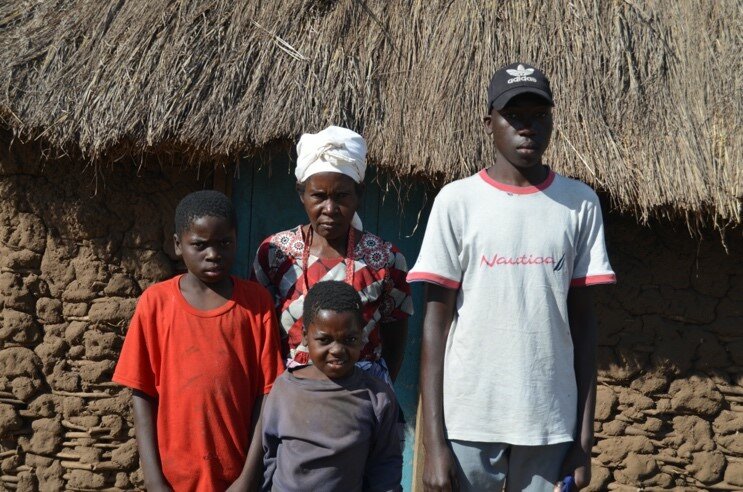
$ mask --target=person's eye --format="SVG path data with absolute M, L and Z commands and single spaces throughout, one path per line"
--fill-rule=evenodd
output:
M 354 336 L 355 337 L 349 337 L 346 339 L 346 343 L 351 344 L 355 344 L 359 338 Z
M 227 240 L 223 240 L 222 243 L 223 246 L 228 246 L 232 244 L 232 240 L 230 239 L 225 239 Z
M 195 248 L 199 250 L 203 249 L 205 247 L 205 243 L 200 242 L 196 242 L 191 244 L 195 247 L 193 248 Z

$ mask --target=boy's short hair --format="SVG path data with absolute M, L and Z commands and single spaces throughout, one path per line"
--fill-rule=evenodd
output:
M 228 220 L 233 228 L 236 228 L 236 217 L 234 209 L 230 200 L 226 195 L 218 191 L 212 190 L 201 190 L 189 194 L 182 199 L 177 206 L 175 213 L 175 232 L 179 235 L 189 228 L 192 222 L 197 219 L 207 216 L 218 217 Z
M 337 312 L 356 312 L 361 328 L 362 324 L 362 302 L 358 293 L 354 288 L 342 281 L 323 281 L 317 283 L 310 289 L 305 298 L 303 306 L 303 324 L 305 330 L 312 323 L 316 314 L 321 310 L 331 310 Z

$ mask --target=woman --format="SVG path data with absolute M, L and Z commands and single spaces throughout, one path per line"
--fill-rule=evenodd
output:
M 271 292 L 275 299 L 284 341 L 284 350 L 289 367 L 309 363 L 307 348 L 302 342 L 302 305 L 306 292 L 317 282 L 329 280 L 343 280 L 358 291 L 364 305 L 364 347 L 358 365 L 390 383 L 394 381 L 401 367 L 407 333 L 407 319 L 413 312 L 409 286 L 406 281 L 407 267 L 405 258 L 396 247 L 373 234 L 363 231 L 361 222 L 356 212 L 361 202 L 366 164 L 366 143 L 360 135 L 348 129 L 332 126 L 316 134 L 303 134 L 297 147 L 298 155 L 296 172 L 298 193 L 310 223 L 269 236 L 260 246 L 254 264 L 254 278 Z

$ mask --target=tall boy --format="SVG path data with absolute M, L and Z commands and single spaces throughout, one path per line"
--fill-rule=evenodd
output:
M 262 399 L 283 369 L 273 302 L 268 292 L 256 283 L 237 279 L 229 274 L 235 255 L 235 215 L 229 199 L 217 191 L 199 191 L 186 196 L 178 205 L 175 216 L 175 249 L 188 269 L 188 273 L 151 286 L 140 297 L 112 380 L 132 388 L 136 436 L 147 490 L 205 491 L 244 490 L 257 488 L 262 474 L 260 432 L 255 432 L 260 414 Z
M 435 200 L 417 263 L 408 275 L 408 281 L 426 281 L 426 311 L 422 346 L 421 381 L 426 456 L 423 479 L 426 490 L 502 490 L 550 491 L 563 475 L 573 475 L 579 488 L 589 484 L 595 398 L 595 363 L 596 321 L 588 286 L 616 281 L 606 255 L 600 206 L 596 195 L 587 185 L 556 174 L 541 162 L 552 133 L 552 94 L 547 77 L 534 67 L 514 63 L 495 72 L 488 90 L 488 113 L 483 124 L 495 147 L 495 163 L 477 174 L 445 186 Z

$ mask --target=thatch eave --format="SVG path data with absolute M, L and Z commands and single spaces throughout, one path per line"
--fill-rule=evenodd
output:
M 640 6 L 632 2 L 473 2 L 291 1 L 281 2 L 154 2 L 30 1 L 0 4 L 0 112 L 5 124 L 23 138 L 43 138 L 53 149 L 75 149 L 84 160 L 101 163 L 127 155 L 162 153 L 185 156 L 195 165 L 232 161 L 281 139 L 294 140 L 302 131 L 315 131 L 333 122 L 360 130 L 369 140 L 370 161 L 400 177 L 450 180 L 475 172 L 491 159 L 491 149 L 480 128 L 486 79 L 499 64 L 516 59 L 533 62 L 550 74 L 557 97 L 555 134 L 548 160 L 558 171 L 581 179 L 610 194 L 613 205 L 644 220 L 652 217 L 681 216 L 693 229 L 705 224 L 720 228 L 742 223 L 743 159 L 742 23 L 739 3 L 734 0 L 707 3 L 648 1 Z

